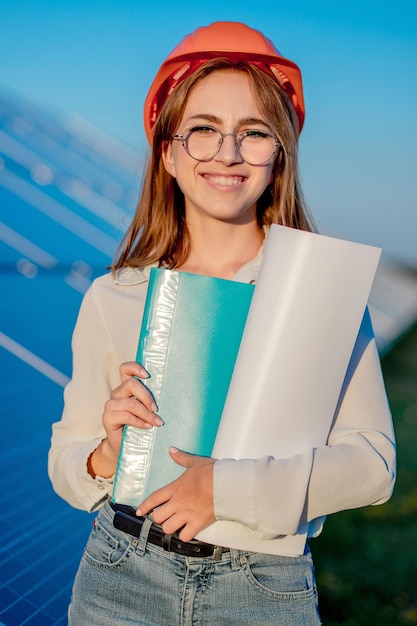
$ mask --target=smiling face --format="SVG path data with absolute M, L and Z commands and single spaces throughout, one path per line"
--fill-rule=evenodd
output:
M 234 137 L 229 134 L 224 140 L 221 149 L 211 161 L 198 161 L 189 156 L 180 141 L 170 141 L 163 156 L 166 170 L 175 178 L 184 196 L 186 221 L 189 225 L 206 220 L 213 220 L 237 224 L 256 222 L 256 203 L 271 180 L 274 158 L 262 165 L 254 166 L 243 161 L 236 149 Z M 240 71 L 228 70 L 219 70 L 201 80 L 191 92 L 180 123 L 175 132 L 181 134 L 186 127 L 198 125 L 209 125 L 225 133 L 238 133 L 247 130 L 271 131 L 254 98 L 247 74 Z

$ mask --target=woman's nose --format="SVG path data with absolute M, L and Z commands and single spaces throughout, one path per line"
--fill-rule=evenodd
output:
M 235 163 L 242 162 L 243 160 L 239 153 L 235 134 L 230 133 L 224 135 L 220 150 L 215 157 L 215 160 L 220 161 L 228 165 Z

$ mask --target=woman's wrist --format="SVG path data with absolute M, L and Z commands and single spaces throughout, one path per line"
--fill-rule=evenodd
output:
M 90 455 L 87 461 L 87 471 L 90 476 L 95 479 L 97 475 L 104 478 L 111 478 L 116 472 L 118 456 L 113 454 L 109 447 L 108 440 L 104 439 L 94 451 Z

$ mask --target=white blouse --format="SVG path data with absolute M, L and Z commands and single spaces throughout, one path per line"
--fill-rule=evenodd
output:
M 357 340 L 328 441 L 325 446 L 285 459 L 267 457 L 259 459 L 219 459 L 214 466 L 214 499 L 216 519 L 244 525 L 254 533 L 253 548 L 257 551 L 285 553 L 285 550 L 268 549 L 268 543 L 284 536 L 296 535 L 300 528 L 309 525 L 308 536 L 320 533 L 326 515 L 343 510 L 385 502 L 391 495 L 395 479 L 395 444 L 391 415 L 386 396 L 376 345 L 368 314 L 366 315 Z M 52 443 L 49 455 L 49 474 L 55 491 L 74 507 L 90 511 L 98 509 L 112 493 L 112 479 L 92 478 L 87 471 L 87 459 L 106 435 L 102 422 L 104 406 L 114 388 L 120 384 L 119 365 L 124 362 L 135 360 L 150 268 L 139 269 L 123 268 L 113 277 L 110 273 L 96 279 L 84 297 L 73 336 L 73 375 L 64 392 L 65 405 L 61 421 L 53 425 Z M 242 282 L 255 282 L 262 259 L 262 249 L 257 257 L 240 269 L 233 279 Z M 260 541 L 266 548 L 256 550 Z

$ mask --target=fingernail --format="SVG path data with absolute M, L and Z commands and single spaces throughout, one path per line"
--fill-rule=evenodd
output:
M 164 421 L 158 416 L 155 416 L 153 421 L 155 425 L 160 426 L 164 425 Z
M 138 516 L 142 516 L 143 514 L 142 510 L 139 507 L 136 511 L 136 515 Z
M 178 452 L 179 450 L 178 448 L 171 446 L 170 445 L 169 450 L 170 452 L 174 454 Z
M 141 373 L 142 377 L 147 378 L 151 377 L 150 376 L 149 372 L 143 368 L 141 368 Z
M 156 412 L 158 409 L 158 408 L 155 402 L 152 402 L 151 407 L 150 407 L 152 412 Z

